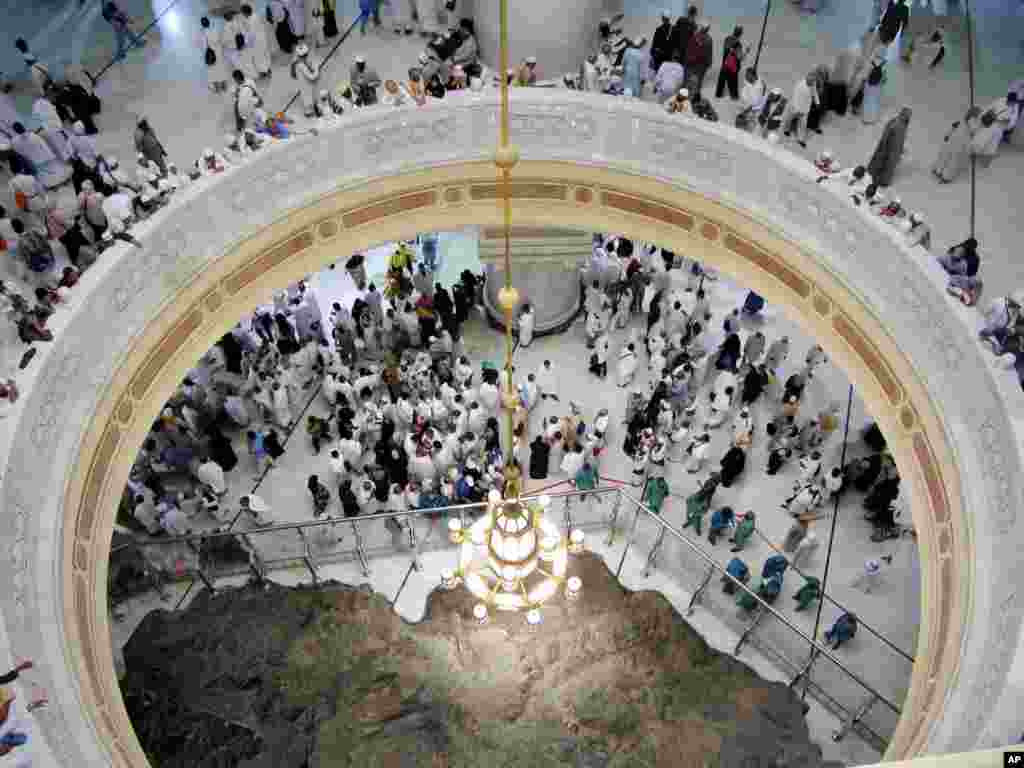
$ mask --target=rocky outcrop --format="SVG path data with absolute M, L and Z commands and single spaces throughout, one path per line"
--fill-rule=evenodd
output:
M 585 598 L 573 606 L 556 600 L 545 606 L 542 630 L 530 634 L 517 614 L 496 614 L 485 628 L 469 620 L 473 599 L 462 590 L 432 594 L 424 621 L 411 626 L 398 617 L 383 598 L 364 589 L 329 583 L 310 590 L 267 584 L 201 595 L 182 612 L 156 611 L 146 617 L 123 650 L 127 672 L 121 684 L 127 707 L 143 747 L 161 768 L 308 768 L 351 765 L 440 766 L 529 764 L 591 768 L 706 765 L 822 768 L 821 750 L 810 741 L 800 701 L 786 686 L 761 680 L 741 662 L 712 651 L 659 593 L 630 593 L 621 588 L 597 557 L 575 557 L 571 568 L 585 580 Z

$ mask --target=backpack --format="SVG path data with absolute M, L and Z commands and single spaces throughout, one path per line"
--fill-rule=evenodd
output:
M 108 2 L 103 5 L 102 12 L 102 17 L 108 22 L 112 22 L 117 12 L 117 8 L 115 4 L 111 2 Z

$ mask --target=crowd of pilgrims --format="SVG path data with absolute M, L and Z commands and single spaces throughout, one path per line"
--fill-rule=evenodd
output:
M 700 264 L 662 249 L 634 245 L 623 237 L 598 237 L 585 271 L 584 324 L 593 375 L 606 378 L 612 334 L 620 338 L 614 383 L 630 389 L 623 414 L 559 397 L 556 367 L 545 359 L 536 372 L 506 374 L 492 361 L 470 362 L 462 341 L 463 326 L 482 304 L 483 278 L 466 270 L 449 290 L 434 279 L 432 259 L 415 260 L 412 247 L 400 242 L 389 260 L 385 292 L 368 283 L 361 254 L 345 263 L 361 295 L 350 309 L 335 302 L 324 316 L 313 287 L 303 280 L 274 295 L 274 304 L 260 307 L 216 344 L 170 398 L 140 451 L 123 499 L 124 511 L 149 533 L 179 535 L 213 524 L 226 527 L 242 515 L 247 528 L 280 521 L 266 501 L 254 492 L 240 497 L 238 509 L 228 502 L 228 474 L 251 472 L 258 482 L 283 455 L 292 430 L 305 434 L 314 454 L 327 458 L 305 481 L 312 517 L 350 518 L 371 513 L 484 501 L 492 488 L 504 494 L 522 488 L 524 473 L 534 480 L 557 479 L 583 491 L 602 484 L 610 440 L 618 441 L 632 463 L 632 480 L 653 512 L 662 512 L 672 483 L 681 491 L 685 476 L 672 468 L 680 463 L 695 478 L 696 491 L 685 497 L 685 524 L 700 536 L 709 511 L 708 542 L 729 539 L 734 553 L 742 550 L 756 530 L 756 513 L 711 506 L 717 488 L 733 486 L 744 472 L 754 443 L 764 443 L 765 471 L 771 476 L 797 464 L 792 494 L 782 505 L 795 519 L 782 547 L 797 560 L 817 546 L 810 525 L 822 515 L 822 504 L 849 486 L 866 493 L 864 507 L 876 526 L 876 542 L 899 534 L 894 517 L 900 479 L 876 426 L 864 433 L 865 454 L 844 466 L 828 465 L 823 457 L 840 424 L 839 406 L 833 403 L 819 413 L 800 414 L 808 383 L 827 360 L 820 346 L 811 346 L 797 368 L 780 382 L 790 356 L 790 339 L 783 335 L 769 342 L 757 323 L 765 302 L 753 292 L 719 322 L 712 318 L 710 296 L 717 282 Z M 511 463 L 503 456 L 500 419 L 507 418 L 500 392 L 504 375 L 512 375 L 516 393 Z M 516 323 L 521 347 L 533 342 L 534 309 L 526 304 Z M 709 456 L 711 432 L 728 424 L 729 446 L 716 462 Z M 530 414 L 544 401 L 546 418 L 530 440 Z M 401 542 L 407 523 L 389 519 L 387 528 Z M 782 573 L 757 587 L 770 600 Z M 242 434 L 248 455 L 240 459 L 231 436 Z M 745 563 L 736 557 L 729 573 L 750 576 Z M 342 526 L 321 526 L 320 535 L 338 537 Z M 651 375 L 642 375 L 641 355 Z

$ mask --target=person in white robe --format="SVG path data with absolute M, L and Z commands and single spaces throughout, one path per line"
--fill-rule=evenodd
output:
M 617 367 L 618 383 L 620 387 L 626 387 L 631 385 L 637 368 L 637 357 L 634 343 L 628 343 L 620 353 Z
M 201 51 L 208 78 L 208 84 L 211 90 L 215 92 L 227 90 L 230 74 L 224 52 L 224 48 L 221 34 L 214 30 L 209 19 L 205 16 L 200 19 L 201 32 L 197 40 L 197 47 Z M 213 64 L 207 64 L 207 50 L 212 51 L 215 59 Z
M 59 158 L 43 139 L 33 133 L 27 132 L 21 123 L 15 123 L 12 127 L 15 134 L 11 142 L 11 148 L 31 165 L 33 169 L 33 173 L 44 187 L 51 189 L 59 186 L 70 179 L 73 170 L 68 164 Z
M 519 319 L 519 340 L 520 346 L 524 348 L 529 347 L 532 341 L 533 337 L 535 321 L 535 314 L 531 304 L 524 304 Z
M 272 61 L 270 51 L 268 35 L 268 26 L 264 19 L 255 16 L 252 6 L 247 3 L 242 5 L 242 25 L 247 44 L 250 68 L 261 78 L 272 76 Z
M 225 16 L 225 23 L 222 33 L 222 46 L 225 56 L 229 73 L 241 71 L 246 79 L 254 80 L 257 74 L 253 66 L 245 33 L 246 28 L 241 16 L 229 11 Z
M 301 43 L 295 48 L 295 55 L 291 67 L 292 78 L 298 82 L 305 117 L 313 117 L 316 113 L 316 101 L 317 85 L 320 74 L 319 66 L 310 61 L 308 45 Z
M 976 130 L 969 144 L 970 153 L 981 159 L 987 166 L 997 153 L 1005 133 L 1015 127 L 1019 116 L 1019 105 L 1016 92 L 1011 91 L 1007 96 L 994 100 L 982 113 Z

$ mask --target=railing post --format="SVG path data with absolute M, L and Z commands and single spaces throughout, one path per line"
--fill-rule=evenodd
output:
M 643 575 L 646 579 L 656 565 L 657 557 L 663 544 L 666 533 L 665 527 L 661 526 L 659 534 L 648 555 L 643 571 Z
M 319 579 L 314 560 L 313 554 L 310 548 L 309 541 L 305 534 L 305 531 L 301 528 L 296 529 L 303 546 L 303 559 L 310 573 L 314 585 L 319 585 Z
M 622 500 L 622 492 L 621 487 L 616 494 L 616 499 L 612 506 L 611 513 L 609 519 L 609 529 L 608 536 L 606 540 L 606 546 L 612 546 L 614 542 L 617 522 L 621 508 Z
M 732 655 L 738 656 L 743 646 L 761 621 L 765 614 L 761 605 L 759 603 L 755 609 L 754 616 L 739 638 Z
M 422 571 L 422 565 L 420 561 L 417 539 L 415 531 L 415 519 L 411 516 L 407 518 L 408 534 L 412 556 L 412 567 L 417 571 Z
M 808 685 L 810 681 L 810 672 L 817 658 L 819 652 L 816 647 L 812 647 L 808 659 L 800 670 L 789 684 L 790 689 L 794 689 L 804 680 Z
M 355 550 L 360 563 L 361 570 L 364 577 L 370 577 L 370 570 L 363 544 L 362 537 L 357 524 L 353 519 L 352 526 L 355 542 Z
M 628 552 L 633 540 L 638 524 L 641 512 L 640 504 L 637 504 L 633 524 L 618 566 L 616 572 L 616 580 L 620 578 L 621 572 Z
M 572 514 L 572 502 L 573 496 L 569 495 L 564 497 L 564 518 L 567 536 L 572 532 L 574 525 Z
M 187 543 L 189 548 L 196 554 L 197 560 L 197 573 L 200 579 L 211 594 L 215 593 L 215 587 L 205 573 L 202 566 L 201 547 L 197 547 L 194 542 L 188 541 Z
M 858 725 L 877 700 L 877 696 L 872 694 L 861 707 L 858 711 L 851 716 L 848 720 L 844 721 L 840 728 L 832 732 L 832 738 L 834 742 L 840 742 L 852 729 Z
M 686 615 L 689 616 L 693 614 L 696 605 L 701 598 L 703 593 L 706 589 L 715 572 L 714 566 L 709 566 L 707 573 L 701 583 L 694 592 L 691 598 L 686 611 Z

